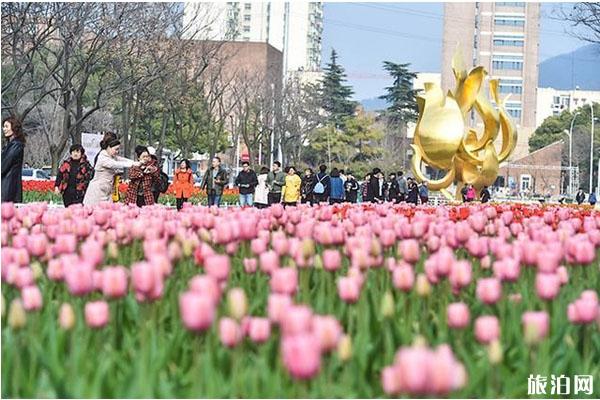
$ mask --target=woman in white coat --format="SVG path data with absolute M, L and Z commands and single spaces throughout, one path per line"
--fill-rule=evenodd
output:
M 83 205 L 93 205 L 110 200 L 113 190 L 113 184 L 115 175 L 121 174 L 124 168 L 129 168 L 140 163 L 123 157 L 118 156 L 120 144 L 119 139 L 113 139 L 107 145 L 99 154 L 94 169 L 94 176 L 89 185 L 83 201 Z

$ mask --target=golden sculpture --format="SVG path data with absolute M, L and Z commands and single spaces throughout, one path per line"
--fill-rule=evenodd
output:
M 427 182 L 430 190 L 440 190 L 449 200 L 453 196 L 447 189 L 451 184 L 456 183 L 455 199 L 460 199 L 462 186 L 472 183 L 478 195 L 483 187 L 492 185 L 497 178 L 499 166 L 513 151 L 517 142 L 517 130 L 504 108 L 504 103 L 508 97 L 500 99 L 497 79 L 490 79 L 489 84 L 489 92 L 497 106 L 497 110 L 483 94 L 483 85 L 487 71 L 481 66 L 474 68 L 468 73 L 464 67 L 460 54 L 456 52 L 452 61 L 452 67 L 456 82 L 456 88 L 445 96 L 438 85 L 431 83 L 425 83 L 425 93 L 417 97 L 419 116 L 415 130 L 414 142 L 411 146 L 414 152 L 411 162 L 413 174 L 419 182 Z M 443 178 L 436 180 L 429 180 L 421 171 L 422 161 L 435 168 L 447 171 Z M 483 131 L 479 136 L 477 130 L 469 127 L 466 121 L 473 108 L 485 123 Z M 494 144 L 500 130 L 502 131 L 502 144 L 498 154 Z

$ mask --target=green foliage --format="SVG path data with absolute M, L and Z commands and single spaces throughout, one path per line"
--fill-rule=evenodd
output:
M 408 71 L 409 63 L 401 64 L 385 61 L 383 67 L 393 79 L 393 85 L 385 88 L 386 94 L 378 98 L 385 100 L 390 104 L 383 114 L 387 118 L 390 125 L 406 124 L 408 122 L 416 121 L 418 114 L 418 109 L 415 97 L 417 93 L 413 88 L 413 80 L 417 77 L 416 73 Z
M 337 128 L 342 128 L 345 118 L 353 115 L 357 104 L 351 98 L 353 91 L 351 87 L 343 84 L 346 82 L 346 75 L 343 67 L 337 63 L 337 54 L 335 50 L 332 50 L 330 61 L 324 69 L 325 74 L 322 81 L 321 94 L 321 99 L 322 107 L 328 115 L 328 123 L 333 125 Z
M 553 116 L 546 118 L 540 126 L 536 129 L 534 133 L 529 139 L 529 151 L 532 152 L 537 150 L 562 139 L 568 139 L 564 132 L 564 131 L 569 129 L 573 115 L 568 111 L 566 110 L 557 116 Z

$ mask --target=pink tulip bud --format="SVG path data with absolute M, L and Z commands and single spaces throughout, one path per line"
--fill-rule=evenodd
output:
M 81 296 L 89 293 L 94 290 L 93 274 L 94 268 L 92 264 L 85 262 L 80 262 L 82 263 L 71 265 L 65 269 L 65 282 L 66 282 L 70 293 L 77 296 Z
M 562 266 L 560 266 L 556 271 L 557 274 L 559 278 L 561 285 L 564 285 L 568 283 L 569 279 L 569 275 L 567 270 L 566 267 Z
M 320 342 L 322 351 L 327 352 L 331 351 L 337 348 L 338 343 L 341 338 L 343 333 L 342 328 L 338 320 L 333 316 L 323 316 L 315 315 L 312 319 L 312 331 Z
M 109 298 L 119 298 L 125 296 L 127 292 L 127 287 L 128 283 L 127 272 L 125 268 L 121 266 L 117 266 L 113 267 L 106 267 L 102 272 L 102 291 L 104 295 Z
M 269 294 L 268 301 L 268 316 L 271 321 L 278 323 L 282 321 L 282 319 L 286 313 L 288 307 L 292 305 L 292 299 L 287 295 L 272 293 L 274 294 Z
M 313 377 L 319 372 L 321 364 L 321 351 L 319 341 L 313 334 L 307 333 L 302 333 L 297 335 L 287 336 L 282 339 L 281 350 L 283 358 L 283 362 L 285 367 L 293 378 L 298 379 L 309 379 Z
M 229 275 L 230 267 L 230 261 L 229 256 L 225 255 L 216 254 L 206 257 L 205 262 L 205 269 L 207 274 L 212 276 L 221 282 L 226 281 Z
M 580 297 L 568 306 L 568 318 L 571 323 L 582 324 L 593 323 L 600 315 L 597 293 L 591 290 L 585 290 L 580 296 Z
M 37 286 L 29 286 L 21 289 L 21 295 L 24 309 L 28 311 L 37 310 L 41 309 L 43 304 L 43 300 L 41 292 Z
M 248 335 L 254 343 L 262 343 L 266 342 L 269 338 L 271 333 L 271 328 L 269 319 L 255 317 L 250 319 L 248 330 Z
M 290 295 L 292 295 L 296 292 L 298 284 L 298 271 L 294 268 L 282 268 L 273 270 L 271 274 L 270 285 L 272 292 Z
M 241 318 L 245 316 L 247 312 L 248 306 L 246 295 L 242 288 L 231 288 L 227 294 L 227 299 L 229 311 L 230 316 L 237 320 L 241 320 Z
M 411 266 L 402 266 L 394 269 L 392 278 L 394 287 L 400 290 L 407 292 L 411 290 L 413 286 L 415 281 L 415 277 L 414 272 Z
M 41 234 L 33 234 L 27 237 L 27 248 L 30 254 L 36 257 L 41 257 L 46 253 L 46 249 L 48 244 L 47 238 L 45 234 L 39 233 Z
M 475 337 L 479 342 L 484 344 L 488 344 L 494 340 L 498 339 L 500 334 L 500 326 L 497 317 L 488 315 L 483 316 L 479 317 L 475 320 Z
M 253 254 L 258 255 L 259 255 L 267 251 L 267 243 L 265 240 L 257 238 L 258 239 L 253 239 L 251 242 L 251 250 Z
M 107 302 L 103 301 L 96 301 L 92 302 L 85 303 L 85 319 L 88 326 L 92 328 L 102 328 L 108 323 L 109 319 L 109 307 Z
M 71 305 L 67 303 L 62 303 L 59 313 L 59 324 L 63 330 L 69 330 L 73 328 L 75 324 L 75 315 L 73 309 Z
M 360 295 L 360 285 L 359 281 L 355 278 L 351 277 L 340 277 L 337 283 L 338 294 L 341 299 L 347 303 L 355 303 L 358 299 Z
M 477 296 L 479 300 L 486 304 L 494 304 L 500 300 L 502 293 L 502 288 L 501 283 L 498 279 L 494 278 L 482 278 L 477 281 L 476 292 Z
M 467 327 L 469 323 L 470 319 L 470 314 L 468 306 L 464 303 L 461 302 L 457 303 L 453 303 L 448 305 L 447 310 L 447 322 L 449 327 L 456 329 L 461 329 Z
M 398 373 L 396 367 L 393 365 L 385 367 L 382 371 L 381 377 L 382 385 L 384 392 L 388 395 L 398 395 L 401 390 L 401 378 Z
M 224 346 L 232 348 L 239 344 L 242 338 L 242 333 L 240 327 L 236 321 L 230 318 L 225 317 L 220 319 L 219 324 L 219 335 L 221 342 Z
M 252 274 L 256 272 L 258 266 L 258 262 L 256 258 L 244 258 L 243 261 L 244 271 L 248 274 Z
M 281 329 L 284 335 L 293 335 L 309 331 L 311 327 L 311 323 L 313 315 L 311 310 L 308 306 L 296 305 L 289 305 L 286 309 L 281 318 Z
M 544 300 L 551 300 L 555 298 L 558 294 L 560 289 L 560 279 L 558 275 L 553 273 L 551 274 L 541 273 L 537 273 L 535 283 L 536 292 L 539 297 Z
M 25 288 L 25 287 L 33 285 L 35 280 L 33 272 L 31 268 L 27 267 L 21 267 L 16 269 L 15 279 L 14 281 L 16 286 L 21 289 Z
M 280 268 L 280 262 L 279 257 L 276 252 L 272 251 L 265 251 L 259 255 L 259 263 L 261 271 L 269 274 L 273 271 Z
M 472 276 L 472 272 L 471 265 L 467 260 L 459 260 L 452 265 L 449 277 L 449 280 L 453 288 L 459 289 L 468 285 L 471 283 Z
M 221 298 L 221 289 L 218 282 L 214 277 L 207 275 L 196 275 L 191 279 L 189 283 L 189 287 L 190 291 L 205 295 L 212 299 L 215 305 L 218 304 Z
M 401 255 L 403 260 L 411 264 L 415 264 L 420 258 L 420 251 L 419 242 L 414 239 L 403 240 L 403 241 L 399 243 L 398 247 L 398 251 Z
M 323 251 L 322 257 L 324 269 L 328 271 L 335 271 L 341 268 L 342 263 L 342 259 L 341 255 L 339 251 L 334 249 L 328 249 Z
M 213 301 L 209 296 L 190 291 L 188 291 L 181 294 L 179 300 L 181 318 L 185 327 L 192 331 L 199 332 L 207 330 L 212 325 L 215 315 L 215 306 Z
M 526 343 L 536 343 L 540 341 L 547 336 L 549 328 L 549 316 L 547 312 L 543 311 L 536 312 L 532 311 L 527 311 L 522 316 L 522 321 L 524 329 L 524 335 Z

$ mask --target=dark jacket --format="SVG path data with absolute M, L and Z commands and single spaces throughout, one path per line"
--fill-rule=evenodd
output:
M 369 186 L 368 193 L 371 201 L 377 202 L 378 201 L 383 201 L 384 199 L 385 181 L 380 187 L 380 182 L 378 178 L 374 177 L 372 177 L 369 183 Z
M 311 176 L 305 176 L 307 175 L 302 176 L 301 189 L 301 193 L 302 199 L 308 200 L 312 200 L 313 196 L 313 191 L 315 186 L 317 182 L 316 176 L 313 174 L 309 175 Z
M 270 171 L 267 176 L 267 185 L 270 193 L 282 193 L 282 187 L 285 186 L 285 181 L 286 173 L 280 170 L 276 173 Z
M 417 183 L 412 182 L 408 187 L 407 202 L 409 203 L 418 204 L 418 188 L 416 184 Z
M 214 180 L 213 177 L 213 167 L 210 167 L 205 173 L 201 185 L 202 190 L 206 189 L 208 194 L 213 194 L 217 196 L 221 196 L 224 188 L 227 183 L 227 174 L 224 169 L 219 167 L 219 169 Z
M 576 200 L 578 204 L 582 204 L 584 202 L 585 198 L 585 193 L 583 191 L 579 191 L 576 196 Z
M 14 139 L 9 141 L 2 150 L 1 157 L 2 164 L 1 181 L 1 202 L 13 202 L 18 203 L 22 202 L 22 168 L 24 152 L 24 143 L 18 140 Z
M 61 164 L 58 171 L 55 183 L 55 185 L 63 195 L 67 203 L 82 203 L 85 193 L 93 175 L 93 168 L 84 154 L 81 159 L 76 161 L 70 157 Z M 73 174 L 75 177 L 74 181 L 72 178 Z M 71 170 L 76 167 L 76 170 Z
M 387 200 L 390 201 L 399 201 L 400 189 L 397 179 L 393 179 L 388 183 L 387 188 Z
M 235 185 L 239 187 L 239 194 L 253 194 L 257 185 L 258 185 L 258 181 L 256 173 L 252 170 L 245 171 L 241 170 L 235 180 Z
M 330 198 L 332 199 L 341 200 L 339 199 L 344 199 L 344 185 L 342 179 L 338 176 L 336 177 L 331 177 L 330 180 L 330 188 L 331 186 L 330 194 Z
M 322 198 L 327 198 L 330 196 L 331 186 L 331 180 L 329 175 L 325 172 L 320 172 L 316 174 L 317 182 L 319 182 L 319 181 L 323 184 L 324 188 L 324 192 L 321 194 L 318 195 L 324 197 Z
M 491 199 L 491 195 L 488 189 L 485 188 L 481 190 L 480 197 L 482 203 L 486 203 Z
M 590 204 L 591 205 L 595 205 L 597 201 L 596 195 L 595 192 L 592 192 L 589 196 L 588 200 Z
M 346 197 L 346 200 L 351 203 L 356 203 L 357 201 L 359 187 L 359 183 L 354 178 L 350 178 L 348 179 L 347 179 L 344 185 Z

